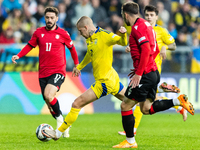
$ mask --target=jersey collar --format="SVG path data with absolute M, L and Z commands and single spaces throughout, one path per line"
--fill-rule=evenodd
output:
M 95 27 L 98 29 L 94 32 L 97 33 L 99 31 L 100 27 L 99 26 Z

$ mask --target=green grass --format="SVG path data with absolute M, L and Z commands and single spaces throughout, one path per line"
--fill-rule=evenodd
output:
M 122 130 L 121 119 L 121 114 L 109 114 L 102 114 L 84 115 L 80 115 L 77 120 L 73 125 L 70 131 L 70 138 L 66 139 L 62 138 L 57 141 L 42 142 L 37 139 L 35 135 L 35 131 L 38 125 L 42 123 L 47 123 L 51 125 L 55 128 L 56 124 L 55 120 L 49 115 L 16 115 L 0 114 L 0 150 L 106 150 L 113 149 L 112 146 L 117 144 L 126 138 L 117 134 L 117 132 Z M 182 121 L 182 117 L 178 114 L 171 114 L 162 113 L 149 116 L 143 116 L 141 123 L 137 131 L 136 142 L 137 140 L 138 148 L 140 150 L 167 150 L 165 149 L 174 150 L 193 150 L 200 149 L 200 140 L 199 136 L 200 134 L 200 114 L 196 114 L 192 116 L 188 113 L 188 120 L 185 122 Z

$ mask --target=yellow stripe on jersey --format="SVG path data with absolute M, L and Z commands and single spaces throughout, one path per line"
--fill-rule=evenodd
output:
M 124 46 L 128 45 L 127 44 L 127 36 L 126 34 L 122 34 L 119 36 L 111 32 L 98 27 L 97 31 L 89 38 L 86 40 L 87 46 L 87 52 L 83 60 L 77 67 L 78 70 L 80 70 L 84 68 L 87 64 L 91 62 L 92 64 L 93 70 L 93 74 L 96 81 L 99 80 L 102 82 L 108 79 L 112 76 L 113 72 L 115 75 L 116 71 L 115 71 L 112 66 L 113 58 L 113 46 L 114 44 L 118 44 Z
M 166 29 L 160 26 L 157 25 L 153 27 L 156 33 L 156 38 L 158 45 L 160 51 L 163 46 L 169 47 L 167 45 L 171 44 L 175 42 L 174 38 L 170 35 Z M 159 73 L 161 73 L 162 58 L 161 60 L 160 56 L 160 52 L 155 59 L 155 61 L 157 65 Z

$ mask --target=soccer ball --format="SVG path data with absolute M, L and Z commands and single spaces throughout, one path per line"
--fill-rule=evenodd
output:
M 50 138 L 48 138 L 42 134 L 42 130 L 44 130 L 46 128 L 52 129 L 53 131 L 53 127 L 51 125 L 47 124 L 43 123 L 45 124 L 41 124 L 37 127 L 36 132 L 36 137 L 41 141 L 46 142 L 50 140 L 52 139 Z

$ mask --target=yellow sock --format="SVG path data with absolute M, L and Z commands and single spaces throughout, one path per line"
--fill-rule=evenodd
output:
M 70 111 L 66 117 L 65 117 L 64 121 L 60 127 L 57 129 L 62 132 L 63 132 L 77 120 L 78 116 L 79 113 L 81 109 L 77 109 L 72 107 Z
M 134 128 L 138 128 L 139 125 L 143 114 L 142 113 L 140 110 L 140 106 L 136 105 L 136 107 L 134 111 L 135 123 Z

